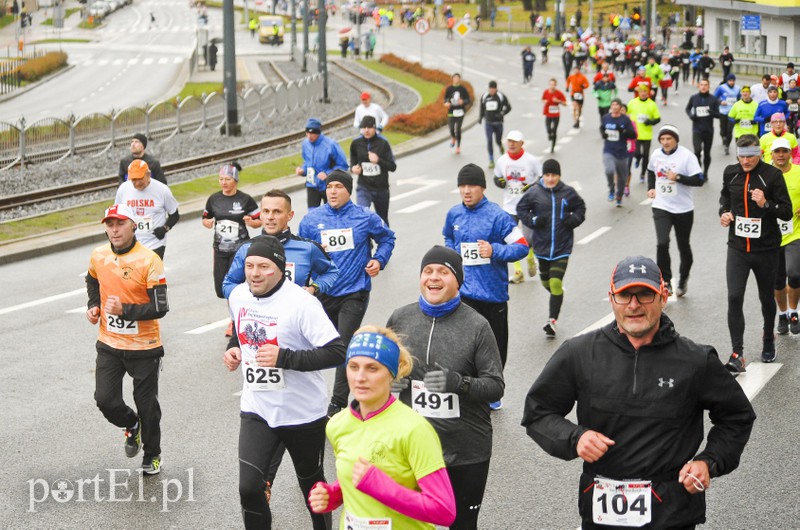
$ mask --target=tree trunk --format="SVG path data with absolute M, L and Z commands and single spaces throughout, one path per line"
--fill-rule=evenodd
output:
M 540 12 L 546 11 L 547 9 L 546 0 L 536 0 L 536 10 Z M 524 2 L 526 0 L 523 0 L 523 4 Z M 527 1 L 530 2 L 530 0 Z

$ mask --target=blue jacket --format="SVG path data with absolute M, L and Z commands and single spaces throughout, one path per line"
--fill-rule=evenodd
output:
M 475 207 L 469 208 L 462 203 L 450 209 L 446 217 L 443 232 L 446 246 L 458 252 L 465 258 L 465 249 L 462 249 L 462 243 L 474 243 L 481 239 L 491 244 L 493 253 L 489 264 L 464 266 L 464 281 L 460 289 L 461 295 L 476 300 L 495 303 L 506 302 L 508 298 L 508 274 L 507 263 L 520 260 L 528 254 L 529 248 L 525 240 L 512 217 L 499 206 L 484 197 Z
M 788 117 L 788 104 L 783 99 L 777 99 L 775 103 L 772 103 L 767 99 L 760 102 L 756 110 L 754 121 L 759 122 L 759 136 L 771 131 L 765 129 L 765 124 L 770 123 L 770 121 L 772 114 L 779 112 Z
M 737 84 L 731 87 L 726 83 L 723 83 L 715 89 L 714 96 L 719 100 L 719 111 L 723 114 L 728 115 L 732 106 L 740 97 L 740 88 Z
M 294 272 L 292 276 L 290 266 L 285 273 L 288 279 L 303 287 L 315 284 L 320 293 L 327 294 L 332 288 L 339 274 L 338 268 L 333 261 L 317 243 L 293 235 L 288 229 L 278 236 L 284 247 L 287 264 L 294 263 Z M 244 263 L 248 249 L 254 240 L 258 240 L 259 236 L 243 244 L 238 250 L 223 281 L 223 293 L 226 300 L 234 288 L 245 281 Z
M 699 60 L 703 55 L 704 54 L 694 51 L 696 52 L 692 52 L 689 58 L 693 69 L 697 69 Z
M 318 179 L 316 175 L 321 172 L 329 173 L 335 169 L 339 169 L 345 172 L 349 170 L 348 162 L 345 153 L 339 144 L 334 140 L 322 134 L 321 133 L 316 142 L 312 143 L 307 139 L 302 142 L 303 171 L 306 176 L 306 187 L 314 188 L 321 192 L 325 191 L 327 185 L 325 180 Z M 313 176 L 309 177 L 308 172 L 308 168 L 313 168 L 314 172 Z
M 299 225 L 299 235 L 324 245 L 339 270 L 339 276 L 335 284 L 326 294 L 337 297 L 361 291 L 371 291 L 371 279 L 364 269 L 371 259 L 376 259 L 383 270 L 390 258 L 395 244 L 395 234 L 378 215 L 349 201 L 337 210 L 327 204 L 309 211 Z M 352 229 L 353 249 L 337 251 L 330 241 L 322 241 L 322 232 L 330 229 Z M 375 253 L 371 252 L 371 240 L 378 244 Z
M 533 246 L 535 255 L 540 259 L 554 260 L 570 256 L 573 246 L 575 228 L 584 222 L 586 210 L 584 201 L 575 189 L 561 181 L 552 188 L 545 188 L 541 180 L 529 188 L 517 204 L 517 214 L 523 224 L 533 230 Z

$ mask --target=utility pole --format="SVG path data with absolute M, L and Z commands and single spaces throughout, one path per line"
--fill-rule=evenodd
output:
M 296 0 L 291 0 L 291 47 L 290 54 L 291 56 L 290 61 L 296 61 L 295 57 L 297 46 L 297 27 L 296 20 L 297 4 Z
M 302 72 L 305 73 L 307 72 L 307 59 L 309 47 L 309 0 L 303 0 L 303 9 L 304 13 L 303 28 L 303 51 Z
M 223 70 L 224 74 L 223 84 L 225 93 L 226 109 L 226 118 L 223 131 L 226 136 L 240 136 L 241 130 L 238 120 L 238 112 L 237 89 L 235 55 L 235 34 L 234 11 L 233 0 L 223 0 L 223 30 L 224 64 Z
M 654 22 L 651 18 L 652 13 L 653 9 L 653 4 L 652 0 L 646 0 L 645 21 L 646 25 L 645 32 L 646 39 L 649 45 L 651 42 L 651 29 Z
M 318 24 L 319 52 L 319 61 L 318 70 L 323 76 L 323 89 L 322 102 L 326 103 L 330 103 L 328 92 L 328 71 L 327 64 L 326 33 L 326 28 L 327 16 L 325 8 L 325 0 L 318 0 L 318 7 L 319 11 Z
M 249 23 L 250 19 L 247 0 L 243 0 L 244 8 L 244 14 L 245 24 L 249 29 Z

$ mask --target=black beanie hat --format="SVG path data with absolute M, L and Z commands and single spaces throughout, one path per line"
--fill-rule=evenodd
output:
M 458 174 L 457 181 L 457 186 L 468 185 L 477 185 L 486 188 L 486 179 L 484 171 L 481 167 L 473 163 L 470 163 L 461 168 Z
M 146 149 L 148 141 L 147 138 L 144 134 L 140 133 L 137 133 L 132 136 L 132 139 L 135 139 L 140 141 Z
M 458 253 L 451 249 L 440 245 L 436 245 L 429 250 L 422 258 L 420 273 L 424 269 L 426 265 L 433 264 L 440 264 L 449 268 L 453 273 L 457 280 L 459 287 L 463 284 L 463 265 L 461 256 Z
M 543 163 L 542 168 L 542 174 L 554 174 L 561 175 L 561 170 L 560 165 L 558 161 L 554 159 L 548 159 Z
M 327 183 L 336 182 L 340 182 L 352 196 L 353 182 L 352 176 L 345 172 L 341 170 L 335 170 L 328 174 Z
M 246 257 L 255 256 L 262 257 L 270 260 L 277 265 L 281 272 L 285 272 L 286 262 L 284 247 L 276 237 L 268 235 L 262 235 L 253 241 L 247 252 Z
M 360 123 L 360 128 L 375 128 L 376 126 L 376 121 L 374 117 L 368 115 L 363 117 Z

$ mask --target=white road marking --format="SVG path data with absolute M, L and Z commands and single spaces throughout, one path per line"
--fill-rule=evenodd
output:
M 654 199 L 648 198 L 647 198 L 639 203 L 639 204 L 642 205 L 648 205 L 652 203 Z
M 142 63 L 144 65 L 149 65 L 153 63 L 154 62 L 154 58 L 150 57 L 146 58 L 145 58 Z
M 88 310 L 86 306 L 82 306 L 77 308 L 65 311 L 65 313 L 72 314 L 84 313 Z
M 451 194 L 459 194 L 460 192 L 458 188 L 456 188 L 450 191 Z
M 535 117 L 535 114 L 533 113 L 524 113 L 526 114 L 522 114 L 521 117 L 526 118 L 531 118 Z
M 762 390 L 767 383 L 780 369 L 783 365 L 779 363 L 770 363 L 752 362 L 746 366 L 746 372 L 737 376 L 736 380 L 741 386 L 750 401 Z
M 123 59 L 114 59 L 111 64 L 114 66 L 120 65 L 123 63 Z
M 173 61 L 174 64 L 180 64 L 185 60 L 181 57 L 175 57 Z
M 607 226 L 603 226 L 577 242 L 578 245 L 583 245 L 587 244 L 595 239 L 599 237 L 611 229 L 611 227 Z
M 573 136 L 571 135 L 576 135 L 580 133 L 580 129 L 571 128 L 568 132 L 567 134 Z
M 133 58 L 129 60 L 127 64 L 130 65 L 134 65 L 138 63 L 139 62 L 139 58 L 137 57 L 138 58 Z
M 161 65 L 165 64 L 167 63 L 169 59 L 167 57 L 163 57 L 158 59 L 158 64 Z
M 87 60 L 82 63 L 80 63 L 84 66 L 91 66 L 94 64 L 94 60 L 92 59 L 88 59 L 90 60 Z
M 397 214 L 412 213 L 422 210 L 428 207 L 439 203 L 441 201 L 435 200 L 426 200 L 428 201 L 423 201 L 416 204 L 403 209 L 396 212 Z
M 573 139 L 573 137 L 564 137 L 558 140 L 558 144 L 563 144 L 571 142 Z
M 11 313 L 24 309 L 70 297 L 86 292 L 85 287 L 64 293 L 47 297 L 0 309 L 0 315 Z
M 201 334 L 217 329 L 226 327 L 230 321 L 229 317 L 191 330 L 185 332 L 185 334 Z
M 420 188 L 398 195 L 390 197 L 390 202 L 392 202 L 403 199 L 409 196 L 428 191 L 432 188 L 445 184 L 446 180 L 434 179 L 430 179 L 420 177 L 416 178 L 416 182 L 423 185 Z M 415 179 L 399 180 L 397 185 L 400 185 L 414 181 Z
M 100 66 L 104 66 L 109 64 L 110 60 L 106 59 L 102 59 L 98 61 L 97 65 Z

